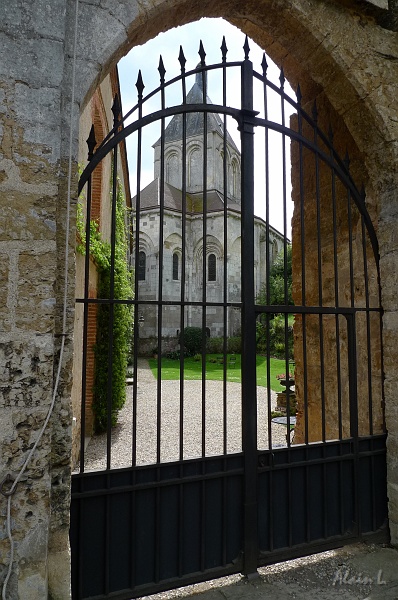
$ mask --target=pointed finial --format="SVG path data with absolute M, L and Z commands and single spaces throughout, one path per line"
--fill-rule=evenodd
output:
M 223 63 L 226 62 L 226 57 L 228 50 L 226 43 L 225 36 L 223 36 L 222 44 L 220 48 L 222 52 L 222 61 Z
M 181 44 L 180 46 L 180 50 L 178 59 L 180 63 L 181 67 L 181 72 L 183 73 L 185 72 L 185 68 L 186 60 Z
M 248 36 L 246 34 L 245 41 L 245 42 L 243 47 L 245 55 L 245 60 L 248 60 L 249 58 L 250 49 L 248 40 Z
M 315 123 L 317 123 L 318 115 L 318 111 L 316 101 L 315 99 L 312 109 L 312 116 Z
M 264 78 L 266 75 L 268 67 L 268 63 L 267 62 L 265 53 L 263 53 L 263 57 L 261 65 L 262 67 Z
M 300 84 L 298 84 L 296 93 L 297 101 L 298 104 L 301 105 L 302 96 Z
M 201 61 L 201 66 L 205 66 L 205 59 L 206 53 L 203 46 L 202 42 L 200 39 L 199 53 L 198 51 Z
M 282 88 L 283 90 L 285 81 L 284 70 L 282 66 L 280 73 L 279 80 L 280 80 L 281 90 Z
M 141 70 L 140 69 L 138 75 L 137 79 L 136 86 L 138 93 L 138 99 L 141 100 L 142 100 L 142 96 L 145 86 L 143 82 Z
M 97 144 L 95 136 L 94 125 L 92 125 L 89 135 L 86 141 L 88 148 L 88 160 L 91 161 L 94 151 L 96 144 Z
M 120 119 L 121 107 L 119 99 L 118 94 L 115 94 L 114 99 L 114 101 L 111 109 L 113 114 L 114 120 L 114 126 L 116 126 Z
M 164 65 L 163 60 L 161 55 L 160 54 L 158 70 L 160 75 L 160 79 L 161 83 L 164 83 L 164 79 L 166 71 Z

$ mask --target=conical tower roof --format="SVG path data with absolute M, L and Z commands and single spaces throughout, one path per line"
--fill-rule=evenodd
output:
M 200 112 L 194 113 L 187 113 L 186 122 L 186 138 L 203 136 L 204 130 L 204 113 Z M 206 102 L 204 102 L 203 81 L 203 73 L 197 73 L 195 83 L 187 95 L 186 104 L 213 104 L 210 98 L 206 94 Z M 172 119 L 165 129 L 165 143 L 169 142 L 182 140 L 183 136 L 183 114 L 177 114 Z M 223 121 L 217 113 L 207 113 L 207 130 L 208 134 L 216 130 L 223 137 L 224 127 Z M 229 133 L 227 131 L 227 142 L 236 152 L 240 154 L 240 152 Z M 154 145 L 154 148 L 160 144 L 160 138 Z

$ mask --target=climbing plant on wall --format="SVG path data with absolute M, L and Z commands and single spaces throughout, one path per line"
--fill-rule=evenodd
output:
M 117 303 L 112 305 L 105 303 L 98 304 L 96 344 L 94 348 L 95 358 L 95 369 L 93 407 L 96 433 L 103 431 L 107 428 L 108 414 L 108 401 L 109 377 L 112 373 L 111 388 L 111 420 L 112 426 L 116 424 L 118 411 L 124 406 L 126 398 L 126 372 L 131 343 L 131 333 L 133 322 L 132 306 Z M 133 299 L 133 277 L 128 265 L 128 240 L 126 228 L 126 205 L 122 186 L 119 179 L 117 183 L 116 206 L 116 221 L 113 280 L 115 299 Z M 105 299 L 110 298 L 112 276 L 111 271 L 111 245 L 103 240 L 96 221 L 90 221 L 90 256 L 96 265 L 98 274 L 98 284 L 97 297 Z M 79 201 L 77 215 L 77 228 L 82 242 L 76 247 L 80 253 L 85 254 L 85 231 L 82 205 Z M 113 319 L 113 339 L 111 335 L 111 323 Z

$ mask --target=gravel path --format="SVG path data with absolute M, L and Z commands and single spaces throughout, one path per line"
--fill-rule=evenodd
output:
M 146 360 L 140 359 L 138 367 L 137 418 L 137 464 L 148 464 L 156 462 L 157 432 L 157 382 L 152 373 Z M 179 381 L 162 381 L 161 386 L 162 395 L 160 457 L 162 462 L 179 460 L 180 414 Z M 183 443 L 184 459 L 202 456 L 202 381 L 184 381 L 184 414 Z M 223 416 L 223 384 L 219 381 L 206 381 L 205 392 L 205 455 L 209 456 L 222 454 L 224 449 Z M 131 466 L 132 427 L 132 407 L 133 387 L 128 385 L 126 404 L 119 414 L 118 424 L 112 431 L 112 468 Z M 241 452 L 241 385 L 237 383 L 227 383 L 227 425 L 226 448 L 228 453 Z M 85 470 L 104 469 L 106 465 L 106 434 L 92 437 L 86 451 Z M 267 389 L 258 386 L 258 448 L 268 448 L 267 401 Z M 272 423 L 272 446 L 286 445 L 286 427 Z M 271 391 L 271 405 L 274 410 L 276 400 L 276 393 Z

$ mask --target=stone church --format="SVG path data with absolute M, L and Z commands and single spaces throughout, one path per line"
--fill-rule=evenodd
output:
M 141 191 L 139 202 L 139 258 L 138 265 L 139 299 L 143 301 L 139 312 L 142 324 L 140 332 L 142 350 L 149 350 L 157 333 L 157 312 L 144 302 L 158 298 L 159 284 L 157 264 L 159 259 L 160 241 L 159 223 L 163 211 L 163 269 L 162 300 L 178 302 L 181 298 L 181 287 L 183 278 L 185 283 L 184 299 L 188 302 L 200 302 L 203 298 L 203 285 L 206 280 L 206 298 L 209 303 L 241 302 L 241 212 L 244 199 L 240 186 L 241 176 L 241 154 L 228 131 L 224 134 L 224 125 L 218 113 L 208 113 L 205 133 L 203 113 L 188 113 L 186 120 L 186 143 L 183 155 L 183 114 L 176 114 L 164 130 L 164 161 L 161 160 L 161 138 L 154 145 L 154 180 Z M 257 295 L 265 283 L 266 273 L 266 234 L 267 224 L 258 216 L 255 221 L 255 286 Z M 164 338 L 176 338 L 180 328 L 180 308 L 172 305 L 164 308 L 162 329 Z M 223 307 L 217 306 L 207 310 L 207 334 L 212 337 L 224 335 Z M 284 236 L 269 224 L 268 231 L 270 262 L 283 248 Z M 187 95 L 187 104 L 201 104 L 204 96 L 202 74 L 197 74 L 195 83 Z M 227 311 L 227 337 L 240 334 L 240 312 L 232 307 Z M 184 320 L 185 326 L 202 326 L 202 307 L 188 306 Z M 183 273 L 182 232 L 184 220 L 185 231 L 185 268 Z M 227 253 L 227 271 L 224 275 L 224 257 Z M 204 250 L 204 226 L 206 230 L 206 242 Z M 162 207 L 160 199 L 163 193 L 165 199 Z M 137 196 L 132 203 L 137 210 Z M 212 104 L 211 99 L 206 95 L 206 103 Z M 206 157 L 204 170 L 204 150 Z

